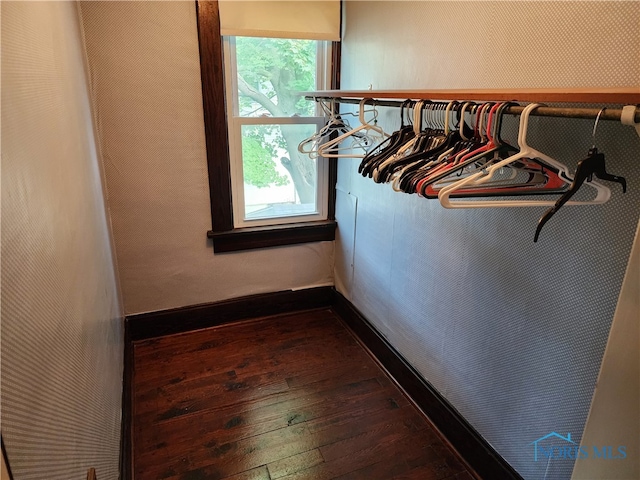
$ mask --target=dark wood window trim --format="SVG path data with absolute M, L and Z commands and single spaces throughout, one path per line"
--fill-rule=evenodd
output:
M 266 227 L 234 228 L 231 188 L 228 130 L 225 101 L 223 51 L 220 27 L 218 0 L 196 0 L 204 115 L 212 224 L 212 230 L 207 233 L 208 238 L 212 239 L 214 252 L 226 252 L 285 245 L 322 241 L 333 241 L 335 237 L 335 188 L 337 177 L 337 164 L 334 158 L 329 164 L 328 220 Z M 332 59 L 332 88 L 339 88 L 340 43 L 335 41 Z

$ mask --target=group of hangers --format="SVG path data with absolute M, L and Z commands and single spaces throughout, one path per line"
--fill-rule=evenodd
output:
M 301 142 L 298 147 L 299 152 L 308 155 L 313 159 L 320 157 L 329 158 L 363 158 L 365 154 L 381 142 L 388 136 L 377 124 L 378 113 L 374 105 L 366 106 L 367 99 L 361 100 L 358 115 L 360 125 L 352 129 L 344 116 L 354 116 L 353 112 L 339 114 L 335 99 L 332 99 L 328 105 L 320 101 L 321 108 L 328 119 L 325 125 L 315 134 Z
M 521 114 L 518 133 L 518 147 L 511 146 L 499 136 L 503 117 L 512 102 L 495 103 L 411 101 L 403 102 L 400 109 L 400 128 L 389 136 L 377 124 L 378 113 L 373 99 L 362 99 L 358 115 L 360 125 L 352 129 L 345 117 L 354 113 L 339 114 L 334 98 L 328 105 L 320 103 L 328 120 L 324 127 L 311 137 L 301 142 L 298 149 L 312 158 L 362 158 L 358 172 L 380 183 L 391 183 L 394 190 L 438 199 L 445 208 L 528 207 L 549 206 L 538 223 L 534 239 L 536 242 L 542 228 L 563 205 L 592 205 L 606 202 L 611 196 L 610 189 L 591 177 L 619 183 L 626 193 L 626 182 L 624 178 L 607 173 L 604 155 L 595 148 L 595 134 L 601 111 L 596 120 L 593 133 L 594 143 L 586 158 L 579 162 L 574 176 L 565 165 L 528 145 L 526 141 L 530 114 L 541 105 L 528 104 Z M 584 184 L 596 194 L 590 200 L 570 200 Z M 535 196 L 559 195 L 558 199 L 540 199 Z M 412 105 L 413 111 L 412 119 L 407 115 Z M 466 122 L 467 115 L 471 121 L 471 127 Z M 497 197 L 509 197 L 500 201 Z
M 592 205 L 606 202 L 611 194 L 609 188 L 592 179 L 593 175 L 600 179 L 620 183 L 626 193 L 626 179 L 606 173 L 604 155 L 593 146 L 585 159 L 579 162 L 575 175 L 571 175 L 567 167 L 562 163 L 528 145 L 526 141 L 530 114 L 540 105 L 532 104 L 525 107 L 520 118 L 517 149 L 499 138 L 503 116 L 511 103 L 436 102 L 418 101 L 413 107 L 413 121 L 405 123 L 405 115 L 411 102 L 405 100 L 400 111 L 401 127 L 363 156 L 358 171 L 379 183 L 391 183 L 394 190 L 409 193 L 416 193 L 427 198 L 437 198 L 445 208 L 526 207 L 550 206 L 539 221 L 534 240 L 538 239 L 542 226 L 564 205 Z M 584 184 L 596 193 L 590 200 L 570 200 Z M 537 195 L 561 195 L 557 200 L 537 199 Z M 469 114 L 473 120 L 473 128 L 467 125 L 464 114 Z M 506 200 L 498 200 L 494 197 L 510 197 Z M 474 200 L 451 200 L 470 197 Z

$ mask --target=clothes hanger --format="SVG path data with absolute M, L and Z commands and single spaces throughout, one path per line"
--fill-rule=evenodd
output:
M 512 103 L 507 102 L 495 106 L 491 109 L 487 123 L 487 136 L 491 139 L 488 143 L 458 160 L 437 175 L 431 175 L 418 185 L 419 193 L 428 198 L 437 198 L 440 189 L 469 176 L 506 155 L 511 155 L 517 150 L 502 140 L 499 135 L 504 112 Z M 470 187 L 457 191 L 454 197 L 499 196 L 514 195 L 524 195 L 556 193 L 566 185 L 565 181 L 558 178 L 555 170 L 548 166 L 544 168 L 537 162 L 523 159 L 507 168 L 507 176 L 494 175 L 494 179 L 485 183 L 482 187 Z M 467 172 L 475 164 L 475 171 Z M 456 178 L 451 175 L 457 171 Z M 522 178 L 527 178 L 523 183 Z
M 463 178 L 470 174 L 469 169 L 474 165 L 480 167 L 486 165 L 492 154 L 494 159 L 499 155 L 511 154 L 517 150 L 505 142 L 500 138 L 501 125 L 504 111 L 512 104 L 509 102 L 495 104 L 486 115 L 488 104 L 483 105 L 476 129 L 483 142 L 457 156 L 445 170 L 436 176 L 432 175 L 419 185 L 420 193 L 428 198 L 436 198 L 439 190 L 436 185 L 440 186 L 444 183 L 450 184 Z M 485 117 L 488 117 L 486 123 L 486 137 L 482 134 Z
M 459 133 L 461 137 L 462 140 L 467 141 L 471 140 L 471 138 L 467 137 L 465 131 L 466 124 L 465 123 L 465 113 L 468 106 L 471 106 L 475 104 L 472 102 L 466 102 L 462 105 L 461 110 L 459 124 Z
M 415 169 L 415 173 L 407 185 L 411 189 L 407 192 L 413 193 L 417 192 L 417 186 L 421 180 L 425 178 L 431 174 L 440 170 L 453 158 L 469 147 L 468 143 L 463 140 L 457 128 L 447 132 L 446 141 L 435 149 L 425 152 L 425 160 Z
M 410 183 L 409 179 L 414 177 L 416 171 L 420 170 L 421 172 L 430 167 L 436 162 L 444 156 L 452 152 L 460 137 L 458 130 L 450 128 L 451 119 L 451 111 L 460 104 L 454 101 L 440 104 L 439 110 L 444 112 L 444 117 L 440 114 L 436 121 L 438 128 L 433 130 L 427 142 L 423 143 L 420 148 L 416 148 L 415 152 L 402 158 L 387 166 L 383 180 L 388 181 L 394 180 L 396 190 L 401 190 L 407 193 L 413 193 L 404 188 Z M 399 179 L 394 178 L 395 175 L 402 173 Z
M 373 102 L 373 99 L 369 99 L 365 98 L 360 101 L 359 116 L 360 125 L 320 145 L 318 152 L 319 156 L 327 158 L 363 158 L 367 151 L 389 136 L 383 129 L 377 126 L 377 119 L 378 113 L 374 104 L 372 110 L 366 110 L 365 105 L 367 101 Z M 343 147 L 338 146 L 348 138 L 352 138 L 352 142 L 349 146 Z M 365 113 L 373 112 L 373 117 L 369 122 L 365 118 Z M 355 153 L 359 151 L 365 153 Z
M 450 195 L 466 186 L 481 186 L 491 181 L 496 174 L 501 168 L 521 161 L 539 163 L 543 169 L 539 172 L 544 172 L 545 164 L 548 172 L 552 172 L 564 183 L 569 184 L 573 182 L 573 178 L 569 174 L 566 166 L 545 154 L 527 145 L 526 139 L 529 117 L 532 111 L 540 105 L 530 103 L 521 114 L 518 141 L 520 152 L 490 165 L 462 180 L 440 190 L 437 197 L 445 208 L 471 208 L 506 207 L 553 206 L 555 202 L 548 200 L 517 200 L 495 201 L 490 200 L 472 201 L 462 201 L 450 202 Z M 587 184 L 597 192 L 596 198 L 588 201 L 568 201 L 566 205 L 576 205 L 597 204 L 606 202 L 610 196 L 610 189 L 599 183 L 594 181 Z M 504 191 L 504 195 L 511 195 L 511 192 Z
M 336 104 L 336 99 L 331 99 L 329 108 L 323 102 L 319 102 L 324 113 L 328 118 L 326 124 L 314 134 L 301 142 L 298 146 L 298 152 L 308 155 L 312 159 L 317 159 L 319 155 L 319 149 L 325 141 L 335 135 L 339 135 L 352 129 L 347 121 L 342 117 L 350 113 L 339 115 Z
M 400 181 L 407 171 L 417 168 L 423 163 L 421 160 L 417 160 L 404 165 L 403 164 L 399 170 L 396 166 L 392 171 L 389 176 L 389 181 L 391 181 L 393 190 L 398 192 L 402 192 L 400 185 Z M 464 109 L 462 111 L 461 117 L 463 121 L 460 125 L 461 130 L 464 125 Z M 458 103 L 456 102 L 451 102 L 448 108 L 450 108 L 452 103 Z
M 377 163 L 373 170 L 372 177 L 376 183 L 383 183 L 388 167 L 411 153 L 417 146 L 424 137 L 426 130 L 424 132 L 422 129 L 424 107 L 428 103 L 424 100 L 418 100 L 413 107 L 413 136 L 404 143 L 392 154 L 382 161 Z
M 491 154 L 507 152 L 513 152 L 515 149 L 509 145 L 500 141 L 497 132 L 499 132 L 502 119 L 502 113 L 508 105 L 504 103 L 491 104 L 486 102 L 478 112 L 476 118 L 476 134 L 480 139 L 480 143 L 476 144 L 474 148 L 460 153 L 430 172 L 416 184 L 416 190 L 419 194 L 428 198 L 436 198 L 439 192 L 431 185 L 449 177 L 458 181 L 464 170 L 474 164 L 479 163 L 484 164 Z M 451 177 L 455 172 L 459 178 Z M 492 126 L 495 117 L 495 126 Z M 495 136 L 492 132 L 496 132 Z
M 426 179 L 437 181 L 449 177 L 455 172 L 459 175 L 463 173 L 461 169 L 477 161 L 484 162 L 483 157 L 489 135 L 485 135 L 485 124 L 491 116 L 491 112 L 500 106 L 492 103 L 484 103 L 479 105 L 473 105 L 472 110 L 475 119 L 470 141 L 459 140 L 456 145 L 456 150 L 445 158 L 440 157 L 437 161 L 428 163 L 406 178 L 402 178 L 401 189 L 407 193 L 424 193 L 418 190 L 418 185 L 423 186 L 427 183 L 420 183 Z M 469 138 L 465 133 L 465 138 Z M 435 198 L 436 195 L 429 198 Z
M 567 203 L 572 196 L 578 191 L 585 181 L 590 182 L 594 174 L 599 179 L 615 182 L 621 184 L 623 193 L 626 193 L 626 178 L 610 174 L 606 171 L 605 158 L 603 153 L 598 152 L 595 142 L 595 134 L 600 116 L 605 109 L 603 108 L 597 115 L 592 135 L 594 142 L 586 158 L 578 162 L 574 180 L 567 191 L 558 199 L 552 207 L 547 210 L 539 220 L 534 237 L 536 243 L 543 227 L 560 208 Z
M 422 178 L 417 183 L 415 188 L 416 192 L 424 196 L 426 187 L 432 183 L 449 176 L 453 172 L 458 170 L 456 167 L 466 160 L 471 159 L 466 165 L 474 162 L 476 158 L 480 159 L 479 155 L 492 149 L 495 148 L 494 139 L 491 135 L 490 123 L 496 110 L 501 104 L 492 105 L 486 102 L 481 108 L 476 122 L 481 144 L 480 146 L 467 154 L 461 155 L 461 152 L 454 156 L 450 156 L 449 159 L 430 171 Z M 486 123 L 486 136 L 482 133 L 484 129 L 486 112 L 489 111 Z
M 526 183 L 519 182 L 507 189 L 502 179 L 487 181 L 483 184 L 485 188 L 475 187 L 468 187 L 462 190 L 457 190 L 456 197 L 497 196 L 504 196 L 508 194 L 517 195 L 532 194 L 534 190 L 540 194 L 540 188 L 547 190 L 552 188 L 556 191 L 566 183 L 562 181 L 549 182 L 549 177 L 555 178 L 549 165 L 544 171 L 548 176 L 541 175 L 544 169 L 536 163 L 527 162 L 523 160 L 511 165 L 512 170 L 515 166 L 520 170 L 529 172 Z M 511 104 L 505 103 L 500 105 L 496 119 L 495 136 L 491 136 L 490 131 L 488 136 L 493 137 L 490 143 L 482 147 L 476 151 L 480 157 L 484 157 L 484 163 L 479 165 L 475 172 L 468 175 L 464 178 L 477 177 L 478 172 L 483 173 L 488 165 L 502 158 L 505 153 L 517 152 L 517 150 L 499 139 L 500 126 L 504 111 Z M 468 168 L 467 164 L 478 163 L 479 158 L 467 156 L 456 169 L 461 167 Z M 426 198 L 436 198 L 440 192 L 430 185 L 426 189 Z M 448 190 L 454 186 L 464 185 L 462 181 L 444 187 Z M 496 148 L 503 145 L 507 147 L 500 151 Z M 487 128 L 491 129 L 491 119 L 489 119 Z M 515 178 L 515 171 L 507 179 Z M 495 108 L 490 112 L 490 117 L 496 112 Z M 488 157 L 493 154 L 493 159 Z M 527 187 L 526 191 L 522 187 Z
M 474 162 L 473 153 L 466 157 L 472 159 L 468 162 L 462 162 L 463 156 L 470 152 L 470 148 L 454 156 L 450 172 L 444 178 L 433 178 L 424 184 L 419 185 L 419 189 L 422 195 L 428 198 L 436 198 L 439 189 L 454 182 L 459 181 L 463 176 L 467 176 L 473 172 L 467 171 Z M 504 111 L 511 105 L 511 101 L 496 105 L 490 112 L 488 122 L 488 136 L 490 136 L 497 149 L 504 151 L 514 151 L 515 149 L 502 140 L 500 136 L 501 127 Z M 508 180 L 515 178 L 517 174 L 512 168 Z M 481 156 L 485 157 L 494 152 L 490 150 L 485 153 L 481 152 Z M 460 134 L 467 141 L 469 140 L 461 129 Z M 479 164 L 482 158 L 480 158 L 475 162 Z M 492 116 L 495 117 L 492 122 Z M 500 183 L 505 180 L 499 180 Z M 437 176 L 442 177 L 442 175 Z
M 405 111 L 412 102 L 409 98 L 402 103 L 400 111 L 400 118 L 401 120 L 400 129 L 392 133 L 387 139 L 382 142 L 373 150 L 366 154 L 358 168 L 358 172 L 365 176 L 371 177 L 374 169 L 377 165 L 393 154 L 407 141 L 414 136 L 413 125 L 410 123 L 405 125 Z
M 431 103 L 427 109 L 428 117 L 428 127 L 424 129 L 413 150 L 406 155 L 401 159 L 403 163 L 409 163 L 422 158 L 428 157 L 448 139 L 450 132 L 449 124 L 450 118 L 450 113 L 453 106 L 459 103 L 454 101 L 446 103 Z

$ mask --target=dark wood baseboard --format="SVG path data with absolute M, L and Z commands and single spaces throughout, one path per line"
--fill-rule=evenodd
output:
M 443 396 L 412 367 L 402 356 L 343 295 L 334 290 L 333 309 L 347 324 L 360 340 L 426 415 L 464 459 L 483 479 L 522 480 L 522 478 L 489 444 Z
M 218 302 L 178 308 L 127 316 L 126 321 L 132 341 L 141 340 L 166 335 L 191 331 L 242 320 L 290 312 L 298 310 L 327 307 L 331 307 L 333 287 L 326 286 L 294 291 L 290 290 L 249 296 Z
M 123 371 L 122 413 L 121 418 L 122 423 L 121 428 L 120 473 L 121 471 L 120 480 L 131 480 L 133 469 L 132 419 L 133 405 L 133 345 L 129 325 L 125 319 L 124 326 L 124 348 Z

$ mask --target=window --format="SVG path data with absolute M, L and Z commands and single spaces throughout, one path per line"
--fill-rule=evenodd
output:
M 298 151 L 298 144 L 321 128 L 326 119 L 316 115 L 316 103 L 304 99 L 300 92 L 326 89 L 329 79 L 330 42 L 295 39 L 248 37 L 224 37 L 225 89 L 226 93 L 234 224 L 236 228 L 263 225 L 274 225 L 327 219 L 327 160 L 322 158 L 314 159 Z
M 316 115 L 315 104 L 295 95 L 294 91 L 313 90 L 325 87 L 338 88 L 339 42 L 240 36 L 236 31 L 221 39 L 218 1 L 197 0 L 197 12 L 206 142 L 212 217 L 212 229 L 207 236 L 213 240 L 214 252 L 221 252 L 316 241 L 335 240 L 335 185 L 337 166 L 334 160 L 301 158 L 296 156 L 298 143 L 322 125 L 324 120 Z M 291 10 L 291 4 L 300 8 L 315 4 L 323 6 L 328 2 L 272 2 Z M 267 62 L 297 62 L 295 69 L 275 71 Z M 245 2 L 226 2 L 228 6 L 242 6 L 242 14 L 256 10 L 244 8 Z M 272 82 L 267 74 L 270 67 L 279 76 Z M 267 4 L 255 2 L 257 8 Z

